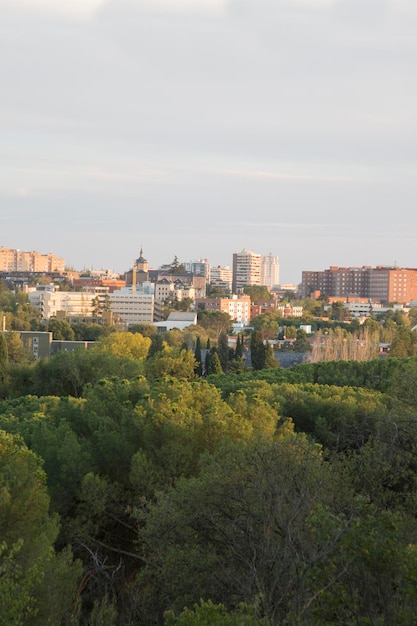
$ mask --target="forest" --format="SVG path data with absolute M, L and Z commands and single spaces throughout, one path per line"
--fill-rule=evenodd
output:
M 34 361 L 24 350 L 18 330 L 47 330 L 21 293 L 14 294 L 0 285 L 0 308 L 8 331 L 0 334 L 0 623 L 9 626 L 308 626 L 411 626 L 417 622 L 417 377 L 416 334 L 409 320 L 399 313 L 379 322 L 369 319 L 362 328 L 339 321 L 315 322 L 326 349 L 306 364 L 280 368 L 265 339 L 276 335 L 282 322 L 269 314 L 255 318 L 251 336 L 238 336 L 234 350 L 227 345 L 228 315 L 210 312 L 199 315 L 198 326 L 159 335 L 146 323 L 121 333 L 97 324 L 73 324 L 52 318 L 47 327 L 56 339 L 96 340 L 93 347 Z M 305 335 L 286 320 L 283 333 L 290 339 L 284 350 L 308 349 Z M 377 341 L 391 342 L 390 357 L 374 358 Z M 251 367 L 244 361 L 250 349 Z M 367 349 L 359 355 L 358 343 Z
M 417 394 L 416 390 L 417 358 L 391 358 L 362 362 L 318 362 L 285 369 L 237 370 L 201 377 L 193 351 L 136 333 L 115 333 L 98 341 L 96 347 L 33 362 L 8 362 L 4 349 L 0 364 L 0 623 L 12 626 L 102 626 L 297 625 L 413 625 L 417 612 Z

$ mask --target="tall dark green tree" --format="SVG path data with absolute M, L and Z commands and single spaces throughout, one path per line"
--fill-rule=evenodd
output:
M 207 356 L 210 355 L 208 359 L 206 357 L 206 368 L 207 374 L 218 374 L 223 372 L 220 359 L 217 351 L 213 349 Z
M 261 332 L 254 330 L 251 336 L 250 348 L 251 352 L 251 358 L 252 368 L 256 370 L 260 370 L 265 368 L 266 356 L 266 351 L 265 346 Z
M 235 351 L 235 359 L 241 359 L 243 356 L 243 339 L 241 340 L 240 334 L 238 334 L 237 339 Z
M 266 342 L 264 346 L 265 355 L 264 368 L 275 368 L 279 365 L 274 355 L 273 349 L 270 343 Z
M 219 336 L 218 345 L 218 354 L 222 368 L 223 372 L 227 372 L 228 368 L 228 364 L 229 350 L 228 345 L 227 336 L 225 332 L 221 332 Z
M 198 336 L 196 341 L 196 345 L 194 354 L 197 364 L 195 371 L 198 376 L 201 376 L 203 371 L 202 364 L 201 343 L 200 337 Z
M 151 338 L 151 344 L 148 353 L 147 358 L 149 359 L 153 356 L 158 352 L 162 351 L 164 348 L 164 339 L 162 335 L 158 333 L 159 334 L 152 335 Z

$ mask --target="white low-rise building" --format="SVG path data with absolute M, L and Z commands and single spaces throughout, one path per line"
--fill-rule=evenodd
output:
M 192 325 L 197 325 L 197 314 L 194 312 L 171 312 L 166 320 L 154 323 L 157 328 L 159 333 L 163 333 L 176 328 L 182 330 Z
M 55 285 L 38 285 L 35 290 L 30 291 L 28 295 L 30 305 L 39 310 L 41 314 L 42 319 L 47 320 L 58 315 L 62 315 L 67 318 L 80 317 L 91 317 L 95 314 L 96 308 L 96 299 L 98 295 L 94 288 L 90 291 L 75 292 L 59 291 Z M 102 287 L 99 294 L 102 295 Z
M 110 310 L 113 314 L 115 321 L 119 320 L 128 325 L 144 323 L 152 323 L 162 319 L 163 304 L 159 301 L 155 299 L 155 294 L 144 291 L 132 291 L 131 287 L 119 290 L 116 290 L 109 295 Z

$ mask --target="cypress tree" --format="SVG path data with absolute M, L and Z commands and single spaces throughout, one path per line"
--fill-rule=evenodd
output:
M 252 368 L 255 370 L 260 370 L 265 368 L 266 352 L 265 346 L 263 340 L 262 333 L 259 331 L 253 331 L 251 338 L 250 346 L 251 352 L 251 358 Z
M 210 361 L 210 369 L 208 373 L 211 374 L 223 373 L 223 372 L 219 356 L 217 352 L 217 351 L 213 353 L 212 354 Z
M 196 369 L 195 367 L 195 372 L 198 376 L 202 376 L 203 371 L 202 364 L 201 345 L 201 341 L 199 336 L 198 335 L 196 342 L 195 352 L 194 354 L 197 364 Z
M 219 336 L 218 343 L 218 354 L 223 372 L 227 372 L 228 366 L 229 351 L 227 339 L 227 336 L 225 332 L 221 332 Z
M 236 347 L 235 352 L 235 359 L 239 360 L 242 356 L 243 358 L 243 339 L 241 340 L 240 334 L 238 334 L 237 339 Z
M 268 342 L 264 344 L 265 354 L 265 359 L 264 368 L 276 368 L 278 365 L 277 361 L 274 354 L 272 346 Z

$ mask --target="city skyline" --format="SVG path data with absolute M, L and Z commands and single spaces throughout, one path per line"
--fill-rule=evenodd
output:
M 416 121 L 417 89 L 415 78 L 417 7 L 411 0 L 260 0 L 146 0 L 113 2 L 109 0 L 20 0 L 0 0 L 0 75 L 4 89 L 0 110 L 1 145 L 0 150 L 0 246 L 56 252 L 75 268 L 109 267 L 120 273 L 130 268 L 141 247 L 153 267 L 169 262 L 176 256 L 183 262 L 207 257 L 212 265 L 232 265 L 232 253 L 247 248 L 266 256 L 270 251 L 280 259 L 281 282 L 298 283 L 303 270 L 337 266 L 390 265 L 416 267 L 417 233 Z

